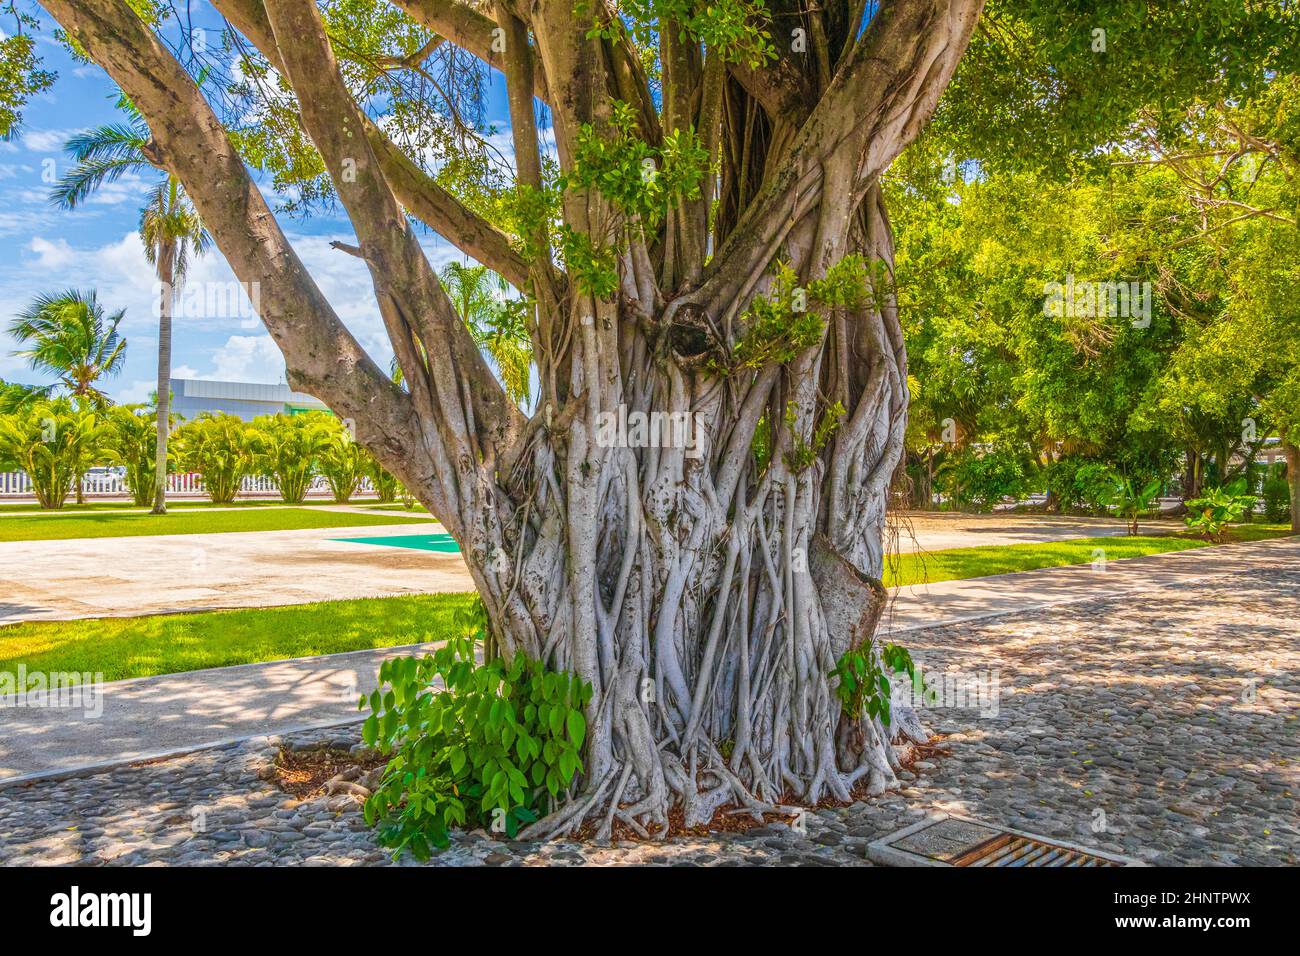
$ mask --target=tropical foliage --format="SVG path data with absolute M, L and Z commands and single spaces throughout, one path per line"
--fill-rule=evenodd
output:
M 156 454 L 156 409 L 142 405 L 116 405 L 106 410 L 102 416 L 109 433 L 110 462 L 123 468 L 123 477 L 135 505 L 144 506 L 151 504 L 155 492 Z
M 365 476 L 370 457 L 345 428 L 340 428 L 330 436 L 318 454 L 317 465 L 319 473 L 325 477 L 335 501 L 342 503 L 349 501 Z
M 111 434 L 93 408 L 80 406 L 65 397 L 37 403 L 26 412 L 0 416 L 0 461 L 13 461 L 28 475 L 40 506 L 46 509 L 60 509 L 80 476 L 89 468 L 104 460 L 109 454 Z
M 124 317 L 124 309 L 107 315 L 95 292 L 69 290 L 61 293 L 41 295 L 19 313 L 8 328 L 9 335 L 21 346 L 14 354 L 27 359 L 33 370 L 53 376 L 66 394 L 101 407 L 110 403 L 99 386 L 100 380 L 119 373 L 125 358 L 126 341 L 117 330 Z
M 253 470 L 275 480 L 283 501 L 290 503 L 301 503 L 304 499 L 312 478 L 319 473 L 320 459 L 336 437 L 337 421 L 325 413 L 309 412 L 305 414 L 260 416 L 252 422 Z
M 363 740 L 391 755 L 381 781 L 365 804 L 366 821 L 378 826 L 379 841 L 397 854 L 409 849 L 419 860 L 427 858 L 433 848 L 447 847 L 451 826 L 472 826 L 514 837 L 520 827 L 538 820 L 566 794 L 583 767 L 581 750 L 587 734 L 583 710 L 591 700 L 592 688 L 571 674 L 549 671 L 539 662 L 519 653 L 507 662 L 498 657 L 481 664 L 476 660 L 476 646 L 484 641 L 485 618 L 480 604 L 458 614 L 457 632 L 431 656 L 394 658 L 381 664 L 378 689 L 358 704 L 371 710 L 362 727 Z
M 1238 480 L 1230 485 L 1207 489 L 1202 496 L 1187 501 L 1188 513 L 1185 520 L 1187 528 L 1211 540 L 1219 541 L 1230 524 L 1240 521 L 1251 512 L 1258 502 L 1254 495 L 1245 493 L 1246 481 Z
M 241 418 L 229 414 L 205 413 L 179 426 L 173 437 L 173 450 L 178 470 L 197 473 L 201 476 L 208 496 L 215 503 L 229 503 L 238 494 L 242 480 L 252 472 L 254 461 L 255 432 Z

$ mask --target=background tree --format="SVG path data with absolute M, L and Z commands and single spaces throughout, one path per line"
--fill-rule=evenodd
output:
M 447 264 L 440 275 L 453 307 L 465 323 L 475 341 L 493 362 L 507 395 L 517 404 L 527 403 L 529 396 L 532 356 L 525 315 L 528 305 L 526 301 L 509 297 L 507 283 L 485 267 L 452 262 Z M 395 356 L 390 366 L 392 380 L 400 385 L 405 379 L 399 362 Z
M 42 0 L 45 7 L 142 109 L 162 162 L 180 178 L 240 280 L 261 282 L 262 319 L 286 356 L 290 384 L 322 397 L 458 540 L 486 608 L 494 645 L 590 683 L 581 780 L 529 834 L 572 832 L 588 820 L 607 838 L 615 820 L 643 833 L 663 830 L 675 805 L 690 826 L 732 801 L 755 811 L 896 786 L 894 740 L 921 733 L 905 709 L 843 708 L 832 673 L 845 657 L 878 660 L 885 503 L 906 430 L 907 368 L 893 285 L 893 242 L 879 177 L 928 121 L 976 29 L 980 0 L 900 0 L 878 4 L 576 5 L 564 0 L 472 7 L 455 1 L 317 4 L 307 0 L 214 0 L 237 34 L 238 74 L 220 88 L 204 63 L 200 88 L 152 26 L 112 0 Z M 1076 122 L 1068 143 L 1083 150 L 1124 129 L 1144 104 L 1220 84 L 1238 88 L 1275 68 L 1278 51 L 1291 48 L 1287 10 L 1225 1 L 1169 10 L 1134 1 L 1106 5 L 1108 20 L 1143 57 L 1104 64 L 1084 56 L 1097 13 L 1051 3 L 1001 3 L 946 124 L 968 137 L 1014 105 Z M 245 165 L 244 155 L 282 181 L 305 183 L 347 211 L 406 384 L 401 390 L 365 355 L 295 256 Z M 535 414 L 524 414 L 498 384 L 416 239 L 408 212 L 525 293 L 539 395 Z M 404 149 L 424 126 L 470 128 L 461 93 L 414 80 L 458 48 L 503 69 L 509 100 L 514 169 L 485 163 L 444 177 L 437 150 Z M 596 440 L 599 424 L 621 411 L 691 414 L 699 440 L 639 447 Z M 224 95 L 258 106 L 230 111 L 231 137 L 212 107 Z M 556 151 L 542 152 L 536 100 L 547 106 Z M 1007 28 L 1026 51 L 1008 57 L 1000 47 Z
M 62 509 L 67 497 L 86 470 L 106 459 L 110 452 L 110 435 L 94 407 L 86 403 L 76 404 L 65 397 L 39 402 L 25 412 L 0 416 L 0 460 L 14 463 L 27 474 L 41 509 Z
M 177 464 L 180 469 L 200 475 L 210 500 L 217 504 L 230 503 L 238 495 L 243 479 L 252 472 L 254 464 L 254 431 L 238 416 L 221 413 L 203 413 L 194 419 L 180 425 L 176 430 L 174 448 Z
M 51 397 L 55 390 L 54 386 L 34 386 L 0 380 L 0 414 L 7 414 L 28 409 L 36 402 Z
M 170 384 L 173 311 L 177 293 L 185 278 L 192 253 L 201 255 L 212 243 L 178 179 L 164 170 L 162 179 L 153 189 L 141 212 L 139 231 L 148 263 L 154 267 L 159 281 L 159 325 L 156 404 L 157 409 L 155 482 L 151 512 L 157 515 L 166 513 L 167 442 L 170 419 Z M 148 126 L 129 100 L 124 97 L 118 104 L 128 115 L 128 123 L 98 127 L 72 137 L 64 146 L 77 165 L 55 185 L 51 194 L 52 201 L 61 208 L 74 209 L 104 185 L 114 182 L 127 172 L 159 172 L 159 165 L 151 150 Z
M 68 291 L 40 296 L 13 320 L 7 332 L 24 348 L 16 350 L 15 355 L 26 358 L 33 369 L 57 377 L 57 386 L 81 406 L 99 410 L 112 403 L 98 385 L 100 380 L 119 373 L 125 358 L 126 340 L 118 334 L 118 328 L 125 315 L 124 309 L 107 316 L 95 292 Z M 82 471 L 74 478 L 77 504 L 83 503 Z
M 509 286 L 498 276 L 483 266 L 475 266 L 452 262 L 445 266 L 440 277 L 453 306 L 465 322 L 477 343 L 491 357 L 507 394 L 516 404 L 528 402 L 532 359 L 528 333 L 524 317 L 526 302 L 509 297 Z
M 124 470 L 124 480 L 136 506 L 143 507 L 152 503 L 155 489 L 155 470 L 157 466 L 156 445 L 156 411 L 146 405 L 116 405 L 106 410 L 101 417 L 106 431 L 106 442 L 110 463 L 121 466 Z
M 282 499 L 288 504 L 300 504 L 304 500 L 312 479 L 320 472 L 321 457 L 329 452 L 338 432 L 337 422 L 326 413 L 308 412 L 295 415 L 276 414 L 256 417 L 251 424 L 254 469 L 275 481 Z
M 111 401 L 99 386 L 100 380 L 119 373 L 125 358 L 126 340 L 118 334 L 118 327 L 126 314 L 123 309 L 108 316 L 98 301 L 96 292 L 69 291 L 39 296 L 12 321 L 7 332 L 22 346 L 12 354 L 26 359 L 34 370 L 57 377 L 59 388 L 77 401 L 99 407 L 106 407 Z

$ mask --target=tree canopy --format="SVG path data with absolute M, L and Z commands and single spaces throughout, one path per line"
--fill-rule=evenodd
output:
M 1075 168 L 1094 168 L 1148 120 L 1160 138 L 1179 133 L 1194 102 L 1252 102 L 1297 48 L 1292 5 L 1225 0 L 1189 4 L 856 0 L 810 6 L 786 0 L 607 0 L 465 3 L 458 0 L 213 0 L 230 27 L 211 43 L 151 0 L 42 0 L 75 47 L 106 69 L 147 120 L 156 161 L 178 178 L 240 281 L 260 283 L 261 318 L 287 358 L 289 380 L 356 424 L 357 437 L 457 537 L 484 604 L 489 652 L 475 690 L 501 731 L 450 765 L 489 807 L 542 808 L 530 834 L 664 832 L 675 807 L 691 827 L 728 802 L 754 813 L 898 786 L 896 742 L 925 739 L 911 708 L 890 706 L 887 674 L 909 665 L 907 652 L 879 637 L 886 509 L 907 426 L 909 382 L 886 174 L 934 117 L 935 156 L 975 161 L 977 172 L 959 188 L 990 227 L 1025 229 L 982 251 L 969 231 L 939 298 L 990 297 L 992 322 L 959 309 L 985 351 L 1033 356 L 1032 365 L 986 371 L 996 407 L 1033 416 L 1002 428 L 1112 443 L 1133 432 L 1115 376 L 1137 388 L 1156 376 L 1143 350 L 1112 351 L 1140 331 L 1063 316 L 1041 343 L 1022 288 L 1037 277 L 1016 261 L 1036 236 L 1057 269 L 1083 262 L 1109 276 L 1158 266 L 1137 247 L 1111 262 L 1108 227 L 1059 234 L 998 175 L 1066 180 L 1055 194 L 1075 212 L 1114 219 L 1102 195 L 1069 185 Z M 285 188 L 278 212 L 295 215 L 329 204 L 347 214 L 358 241 L 337 247 L 365 261 L 405 387 L 397 387 L 355 340 L 291 247 L 255 176 Z M 538 399 L 527 412 L 505 393 L 419 241 L 423 225 L 520 291 Z M 375 706 L 375 735 L 444 761 L 418 686 L 452 660 L 388 668 L 404 704 Z M 445 791 L 404 802 L 400 776 L 378 812 L 419 811 L 387 831 L 400 843 L 468 818 Z M 632 415 L 674 420 L 682 433 L 668 441 L 606 437 Z M 505 82 L 509 129 L 484 124 L 487 77 Z M 967 350 L 938 349 L 926 356 L 956 395 Z M 512 675 L 537 674 L 535 709 L 512 723 Z M 1069 404 L 1068 388 L 1095 394 L 1101 412 Z M 916 261 L 951 242 L 939 226 Z M 1142 334 L 1171 335 L 1164 315 Z

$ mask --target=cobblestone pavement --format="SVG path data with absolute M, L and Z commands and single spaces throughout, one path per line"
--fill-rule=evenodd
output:
M 1297 769 L 1300 765 L 1300 569 L 1281 565 L 1234 576 L 1187 583 L 966 625 L 949 625 L 907 635 L 914 655 L 937 688 L 967 690 L 950 671 L 973 677 L 981 699 L 949 700 L 978 707 L 934 707 L 923 714 L 941 748 L 904 773 L 905 788 L 876 799 L 810 814 L 806 836 L 778 823 L 746 832 L 652 844 L 593 845 L 504 843 L 479 834 L 461 834 L 435 864 L 503 865 L 646 864 L 863 865 L 866 843 L 940 809 L 1167 864 L 1296 864 L 1300 859 Z M 296 801 L 263 779 L 278 744 L 264 738 L 217 750 L 70 779 L 0 789 L 0 863 L 322 865 L 388 864 L 388 853 L 376 847 L 350 795 Z M 303 733 L 283 741 L 295 747 L 356 744 L 355 729 Z

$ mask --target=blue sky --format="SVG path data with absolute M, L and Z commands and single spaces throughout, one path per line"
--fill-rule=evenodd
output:
M 61 146 L 72 132 L 122 119 L 115 107 L 116 88 L 100 67 L 76 63 L 54 38 L 53 23 L 46 20 L 38 36 L 45 67 L 59 73 L 54 87 L 29 102 L 21 130 L 11 142 L 0 142 L 0 307 L 0 380 L 42 384 L 48 381 L 11 354 L 16 344 L 5 332 L 13 317 L 38 294 L 72 288 L 97 291 L 101 302 L 110 310 L 127 310 L 121 328 L 129 343 L 124 371 L 105 385 L 109 395 L 119 402 L 145 401 L 155 385 L 157 334 L 154 277 L 136 233 L 139 213 L 155 177 L 123 177 L 76 211 L 59 211 L 48 204 L 49 174 L 63 175 L 69 162 Z M 212 316 L 180 315 L 174 325 L 173 376 L 275 383 L 284 381 L 284 361 L 259 320 L 253 315 Z M 337 216 L 320 216 L 305 220 L 280 216 L 281 225 L 334 308 L 376 360 L 386 367 L 391 355 L 363 263 L 329 247 L 330 240 L 357 241 L 341 210 Z M 234 282 L 234 276 L 216 248 L 191 265 L 191 285 Z M 434 267 L 465 258 L 438 236 L 428 235 L 423 241 Z M 488 116 L 504 117 L 504 84 L 499 74 L 492 74 Z M 220 23 L 206 3 L 193 3 L 199 22 Z

